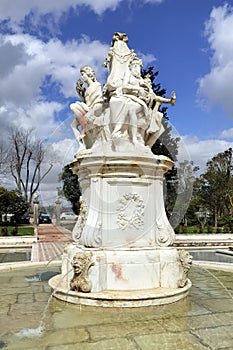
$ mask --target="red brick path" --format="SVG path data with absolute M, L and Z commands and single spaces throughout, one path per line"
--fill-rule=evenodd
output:
M 71 232 L 64 228 L 59 226 L 59 227 L 49 224 L 41 224 L 36 228 L 37 232 L 37 243 L 34 243 L 32 249 L 32 261 L 46 261 L 61 260 L 63 251 L 65 246 L 73 241 Z

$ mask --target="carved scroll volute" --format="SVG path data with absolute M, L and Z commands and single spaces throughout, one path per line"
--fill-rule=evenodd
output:
M 87 218 L 87 203 L 86 199 L 81 196 L 79 200 L 80 205 L 80 209 L 79 216 L 77 222 L 76 226 L 75 224 L 75 229 L 73 232 L 73 239 L 76 241 L 81 237 L 83 229 L 85 225 Z

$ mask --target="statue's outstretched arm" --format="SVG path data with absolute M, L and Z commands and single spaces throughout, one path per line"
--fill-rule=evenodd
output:
M 171 94 L 171 95 L 170 99 L 165 98 L 160 96 L 157 96 L 153 91 L 152 94 L 152 99 L 155 101 L 161 103 L 159 104 L 164 103 L 170 103 L 173 107 L 176 101 L 176 96 L 174 90 Z

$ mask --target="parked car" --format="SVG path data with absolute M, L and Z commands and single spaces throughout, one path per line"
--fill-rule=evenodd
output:
M 20 218 L 19 218 L 16 220 L 18 224 L 29 224 L 30 222 L 30 217 L 28 213 L 23 214 Z
M 2 214 L 2 220 L 0 221 L 5 222 L 9 222 L 13 223 L 14 221 L 14 219 L 15 215 L 13 214 L 8 213 L 6 214 Z
M 60 219 L 63 220 L 77 220 L 78 216 L 75 214 L 71 212 L 65 212 L 61 214 Z
M 50 215 L 48 213 L 44 213 L 42 211 L 39 215 L 39 224 L 44 223 L 51 223 L 52 221 Z

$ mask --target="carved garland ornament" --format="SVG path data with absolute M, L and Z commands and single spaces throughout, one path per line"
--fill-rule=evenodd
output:
M 117 222 L 120 229 L 124 230 L 128 227 L 134 227 L 138 229 L 145 224 L 143 219 L 144 213 L 144 205 L 142 197 L 138 194 L 134 192 L 131 193 L 128 193 L 124 194 L 122 198 L 120 200 L 120 205 L 118 209 L 119 213 L 117 218 Z

